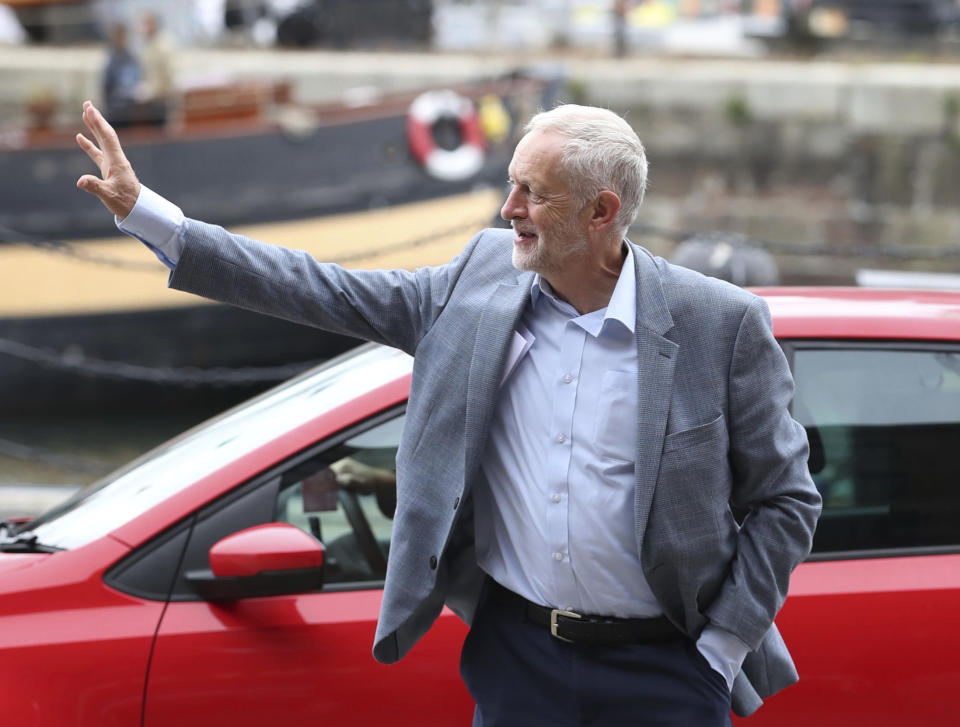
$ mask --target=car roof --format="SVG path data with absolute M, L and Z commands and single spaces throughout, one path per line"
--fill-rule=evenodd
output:
M 775 335 L 779 338 L 833 339 L 842 338 L 860 339 L 929 340 L 960 341 L 960 291 L 913 290 L 829 287 L 772 287 L 751 289 L 766 300 L 770 307 Z

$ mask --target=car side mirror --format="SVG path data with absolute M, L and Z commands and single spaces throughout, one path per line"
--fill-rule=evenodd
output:
M 269 523 L 241 530 L 222 539 L 213 545 L 209 552 L 210 569 L 189 571 L 184 575 L 187 581 L 205 601 L 231 601 L 246 598 L 295 594 L 320 590 L 323 585 L 324 546 L 314 538 L 300 529 L 286 523 Z

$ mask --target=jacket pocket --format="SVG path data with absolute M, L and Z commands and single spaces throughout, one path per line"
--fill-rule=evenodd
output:
M 666 453 L 680 449 L 697 446 L 708 441 L 726 436 L 726 427 L 724 417 L 721 415 L 708 423 L 667 435 L 664 440 L 663 452 Z

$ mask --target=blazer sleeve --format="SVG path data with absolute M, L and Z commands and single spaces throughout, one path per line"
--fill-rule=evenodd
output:
M 720 593 L 706 613 L 711 623 L 734 633 L 754 650 L 760 643 L 786 598 L 791 571 L 808 555 L 822 500 L 807 469 L 808 444 L 804 428 L 791 418 L 788 408 L 793 395 L 793 380 L 783 353 L 774 337 L 767 303 L 757 297 L 748 307 L 740 323 L 729 371 L 730 443 L 729 457 L 733 478 L 731 505 L 748 513 L 738 534 L 736 554 Z
M 413 354 L 418 344 L 442 310 L 480 235 L 476 236 L 459 256 L 446 265 L 408 270 L 347 270 L 336 264 L 319 262 L 307 253 L 263 243 L 196 220 L 186 219 L 183 228 L 184 249 L 169 280 L 170 287 L 293 322 L 392 346 Z

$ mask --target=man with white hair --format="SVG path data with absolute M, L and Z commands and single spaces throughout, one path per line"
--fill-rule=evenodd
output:
M 624 238 L 642 200 L 648 167 L 643 147 L 632 128 L 610 110 L 566 105 L 533 117 L 509 167 L 511 190 L 501 212 L 514 230 L 483 230 L 447 265 L 410 271 L 349 271 L 298 252 L 274 248 L 185 217 L 180 210 L 139 184 L 111 128 L 88 103 L 83 115 L 98 144 L 78 134 L 78 143 L 101 168 L 102 178 L 85 174 L 77 185 L 99 197 L 126 231 L 147 243 L 172 270 L 170 286 L 287 319 L 396 346 L 416 356 L 407 418 L 397 458 L 397 510 L 374 656 L 385 663 L 402 659 L 447 604 L 472 624 L 461 657 L 461 673 L 476 703 L 476 725 L 726 725 L 731 709 L 747 715 L 767 696 L 797 680 L 796 671 L 772 621 L 786 596 L 790 573 L 809 551 L 821 500 L 808 474 L 806 433 L 788 414 L 793 382 L 761 298 L 668 263 Z

